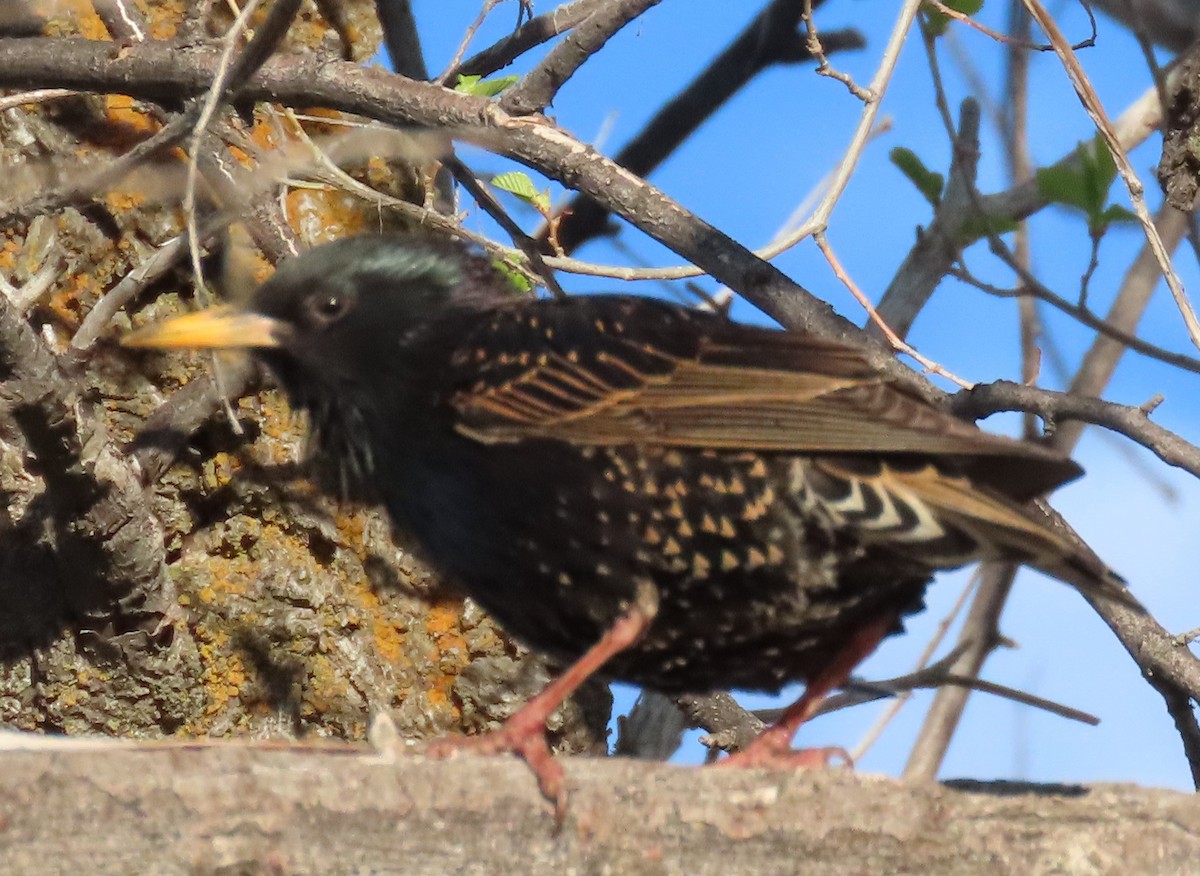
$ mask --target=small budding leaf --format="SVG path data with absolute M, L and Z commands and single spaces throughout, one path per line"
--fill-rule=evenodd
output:
M 931 205 L 935 207 L 939 204 L 946 180 L 942 174 L 929 170 L 912 150 L 902 147 L 897 147 L 892 149 L 889 155 L 891 161 L 916 187 Z
M 524 257 L 514 255 L 506 258 L 497 258 L 492 261 L 492 265 L 506 280 L 516 293 L 526 295 L 532 293 L 535 287 L 529 277 L 511 264 L 508 259 L 511 258 L 513 262 L 520 261 L 525 261 Z
M 1087 208 L 1086 186 L 1083 177 L 1084 172 L 1080 167 L 1064 165 L 1056 165 L 1046 168 L 1038 168 L 1034 174 L 1038 190 L 1048 201 L 1077 209 L 1086 212 Z
M 1134 212 L 1120 205 L 1114 204 L 1109 206 L 1102 212 L 1102 217 L 1106 225 L 1118 223 L 1138 223 L 1139 219 Z
M 480 75 L 460 75 L 454 87 L 454 91 L 476 96 L 492 97 L 500 93 L 515 83 L 519 77 L 514 75 L 485 80 Z
M 514 195 L 521 200 L 531 205 L 544 215 L 550 211 L 550 196 L 549 189 L 539 192 L 528 175 L 519 171 L 510 171 L 498 175 L 492 178 L 491 184 L 496 188 Z
M 1087 220 L 1090 234 L 1094 237 L 1102 236 L 1109 225 L 1118 222 L 1136 221 L 1136 217 L 1124 207 L 1107 204 L 1108 193 L 1117 175 L 1116 163 L 1106 144 L 1098 137 L 1087 143 L 1079 143 L 1076 152 L 1078 161 L 1069 165 L 1060 165 L 1037 169 L 1035 177 L 1039 192 L 1049 201 L 1079 210 Z
M 944 13 L 931 6 L 927 6 L 925 10 L 924 26 L 927 33 L 935 37 L 942 36 L 948 28 L 951 18 Z M 984 0 L 943 0 L 943 5 L 967 16 L 973 16 L 981 10 Z
M 964 246 L 982 238 L 993 236 L 998 236 L 1015 231 L 1019 227 L 1019 223 L 1010 217 L 998 216 L 988 216 L 976 214 L 968 218 L 961 227 L 957 239 L 963 242 Z

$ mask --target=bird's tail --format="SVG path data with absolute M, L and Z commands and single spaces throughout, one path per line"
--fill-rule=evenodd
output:
M 868 471 L 861 466 L 851 468 L 842 460 L 823 458 L 813 461 L 806 478 L 808 488 L 822 496 L 826 510 L 842 525 L 853 526 L 859 538 L 927 568 L 949 568 L 975 561 L 1006 561 L 1027 564 L 1074 586 L 1089 598 L 1115 600 L 1140 608 L 1121 577 L 1108 567 L 1071 527 L 1043 500 L 1022 503 L 932 464 L 910 466 L 882 463 Z
M 1104 563 L 1078 533 L 1045 500 L 1035 500 L 1025 510 L 1053 535 L 1060 550 L 1042 556 L 1030 563 L 1038 569 L 1075 587 L 1088 598 L 1114 600 L 1144 612 L 1144 608 L 1129 589 L 1125 579 Z

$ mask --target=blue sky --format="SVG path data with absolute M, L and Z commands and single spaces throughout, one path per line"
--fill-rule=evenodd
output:
M 984 695 L 974 695 L 942 775 L 1063 781 L 1121 780 L 1189 789 L 1191 783 L 1175 731 L 1161 703 L 1105 626 L 1072 591 L 1034 573 L 1022 572 L 1001 630 L 1022 647 L 993 655 L 984 676 L 1099 715 L 1104 723 L 1094 729 Z M 733 99 L 651 177 L 654 183 L 708 221 L 749 246 L 761 246 L 838 162 L 862 107 L 838 82 L 816 76 L 811 65 L 769 70 Z M 1129 442 L 1088 432 L 1075 453 L 1090 475 L 1058 492 L 1054 504 L 1132 586 L 1160 620 L 1175 633 L 1200 625 L 1196 575 L 1200 551 L 1195 535 L 1200 484 L 1137 448 L 1138 466 L 1128 462 Z M 562 126 L 613 153 L 740 31 L 762 4 L 664 2 L 620 34 L 562 89 L 551 112 Z M 918 36 L 906 45 L 883 108 L 893 128 L 867 148 L 855 178 L 833 215 L 828 237 L 859 287 L 877 300 L 915 239 L 916 226 L 929 223 L 932 209 L 887 159 L 893 146 L 910 147 L 933 169 L 945 172 L 950 148 L 934 108 L 931 79 Z M 971 381 L 1019 377 L 1016 306 L 946 280 L 909 338 L 922 352 Z M 1052 53 L 1033 56 L 1030 147 L 1037 164 L 1050 163 L 1096 133 Z M 1136 405 L 1161 392 L 1167 397 L 1154 419 L 1190 438 L 1200 437 L 1200 417 L 1193 402 L 1197 377 L 1128 354 L 1105 397 Z M 1082 220 L 1054 208 L 1037 215 L 1032 224 L 1036 274 L 1052 289 L 1073 300 L 1090 250 Z M 1150 80 L 1135 40 L 1119 27 L 1101 18 L 1098 45 L 1080 57 L 1113 118 L 1143 92 Z M 832 62 L 864 84 L 870 79 L 891 25 L 895 5 L 861 0 L 830 0 L 816 16 L 821 29 L 857 26 L 869 40 L 866 51 L 835 56 Z M 909 635 L 889 640 L 860 671 L 867 678 L 906 673 L 965 582 L 964 572 L 944 576 L 929 591 L 927 612 L 909 621 Z M 481 5 L 475 0 L 414 0 L 431 73 L 445 66 Z M 775 264 L 859 324 L 863 316 L 810 241 L 777 259 Z M 1143 238 L 1136 227 L 1115 229 L 1105 240 L 1089 300 L 1102 313 Z M 898 774 L 931 694 L 917 694 L 859 768 Z M 880 707 L 866 706 L 818 720 L 799 734 L 801 745 L 855 744 Z M 1170 349 L 1194 353 L 1163 284 L 1143 323 L 1141 335 Z M 995 95 L 1002 89 L 1002 52 L 983 34 L 955 25 L 952 34 Z M 1077 364 L 1092 335 L 1056 313 L 1042 314 L 1070 366 Z M 1006 187 L 1004 166 L 994 129 L 986 129 L 979 183 L 984 193 Z M 1159 195 L 1153 174 L 1160 142 L 1156 136 L 1130 156 L 1154 207 Z M 621 239 L 646 264 L 679 264 L 679 258 L 631 228 Z M 495 10 L 473 45 L 482 48 L 512 27 L 517 6 L 507 2 Z M 1089 35 L 1081 6 L 1060 3 L 1052 10 L 1071 40 Z M 968 92 L 958 66 L 944 49 L 940 58 L 952 108 Z M 975 273 L 1009 286 L 1009 278 L 979 245 L 966 256 Z M 613 281 L 562 276 L 563 287 L 579 291 L 629 291 Z M 602 263 L 625 263 L 628 256 L 598 241 L 575 255 Z M 1188 291 L 1200 290 L 1194 256 L 1185 246 L 1175 261 Z M 467 158 L 482 172 L 511 169 L 499 159 L 468 151 Z M 1007 4 L 992 2 L 983 19 L 998 27 Z M 1016 428 L 1014 418 L 994 417 L 985 424 L 996 431 Z M 746 304 L 734 310 L 746 321 L 763 318 Z M 493 233 L 474 210 L 467 225 Z M 662 294 L 659 284 L 640 284 L 631 291 Z M 1129 205 L 1118 181 L 1111 200 Z M 1048 369 L 1042 382 L 1058 385 Z M 682 758 L 700 757 L 695 745 Z

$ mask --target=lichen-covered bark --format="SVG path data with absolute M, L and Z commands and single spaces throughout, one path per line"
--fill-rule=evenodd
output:
M 200 356 L 133 357 L 112 343 L 131 321 L 121 312 L 93 347 L 74 351 L 69 343 L 86 315 L 119 281 L 183 231 L 184 147 L 161 152 L 87 201 L 29 216 L 18 210 L 0 225 L 0 276 L 18 291 L 48 282 L 17 331 L 30 356 L 0 355 L 0 716 L 0 725 L 27 730 L 140 736 L 317 736 L 362 739 L 372 710 L 388 709 L 405 735 L 424 736 L 491 726 L 545 681 L 547 668 L 522 654 L 486 617 L 437 582 L 377 510 L 335 501 L 303 479 L 303 424 L 269 388 L 233 401 L 237 430 L 222 412 L 170 446 L 166 473 L 147 472 L 129 451 L 143 423 L 181 388 L 218 370 L 241 375 L 245 367 Z M 13 207 L 77 181 L 152 136 L 168 118 L 161 108 L 112 95 L 71 97 L 0 111 L 0 164 L 4 169 L 3 207 Z M 280 115 L 261 108 L 248 116 L 227 109 L 218 119 L 228 137 L 210 136 L 205 145 L 255 182 L 258 199 L 275 198 L 268 157 L 298 142 Z M 282 215 L 300 240 L 309 242 L 376 226 L 378 208 L 331 189 L 293 189 L 282 200 Z M 602 689 L 567 707 L 558 726 L 560 743 L 573 750 L 593 749 L 603 737 L 609 703 Z M 138 324 L 192 304 L 186 258 L 128 308 Z M 339 38 L 309 3 L 289 32 L 285 50 L 342 54 Z M 87 2 L 51 3 L 45 33 L 109 38 Z M 370 57 L 379 40 L 372 2 L 342 3 L 355 57 Z M 137 3 L 153 39 L 178 38 L 193 3 Z M 422 196 L 419 174 L 397 163 L 370 161 L 363 172 L 394 193 Z M 216 32 L 230 23 L 224 3 L 214 5 L 209 26 Z M 123 539 L 106 555 L 88 555 L 107 536 Z M 110 574 L 135 559 L 149 571 L 139 575 Z M 134 507 L 109 524 L 116 498 Z M 271 268 L 257 255 L 250 266 L 261 278 Z M 49 363 L 31 378 L 31 361 Z

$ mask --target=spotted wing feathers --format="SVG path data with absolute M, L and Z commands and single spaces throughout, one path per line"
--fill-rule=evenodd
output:
M 484 442 L 513 442 L 536 436 L 596 445 L 639 443 L 664 446 L 809 453 L 910 454 L 958 459 L 964 473 L 1022 501 L 1045 492 L 1080 473 L 1074 463 L 1036 445 L 991 435 L 936 409 L 877 372 L 852 348 L 795 334 L 732 324 L 711 314 L 689 312 L 644 299 L 609 297 L 552 301 L 501 311 L 457 353 L 461 361 L 472 360 L 476 382 L 458 390 L 451 401 L 458 413 L 460 431 Z

